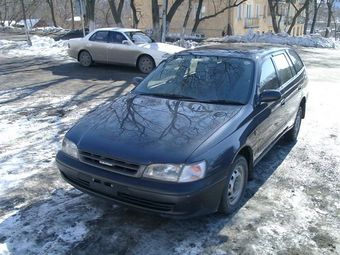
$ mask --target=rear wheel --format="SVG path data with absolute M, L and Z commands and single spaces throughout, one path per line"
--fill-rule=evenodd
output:
M 93 62 L 92 58 L 89 52 L 85 51 L 81 51 L 79 55 L 79 62 L 82 66 L 87 67 L 91 66 L 91 65 Z
M 155 65 L 154 61 L 151 56 L 146 55 L 142 55 L 138 60 L 137 65 L 138 69 L 143 73 L 147 74 L 151 72 L 155 67 Z
M 289 130 L 285 136 L 286 141 L 294 143 L 298 140 L 297 139 L 300 129 L 302 119 L 302 115 L 303 111 L 301 105 L 299 108 L 295 119 L 294 124 L 291 130 Z
M 226 180 L 225 188 L 223 192 L 221 201 L 219 211 L 225 214 L 229 214 L 233 212 L 238 209 L 241 204 L 245 191 L 248 178 L 248 163 L 245 157 L 238 155 L 231 167 Z

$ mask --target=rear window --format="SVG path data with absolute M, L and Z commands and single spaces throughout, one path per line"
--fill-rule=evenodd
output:
M 300 58 L 296 52 L 292 50 L 288 50 L 289 56 L 294 66 L 296 72 L 299 72 L 303 67 L 304 66 Z
M 293 74 L 291 68 L 287 59 L 285 55 L 284 54 L 280 54 L 273 57 L 273 60 L 277 69 L 278 75 L 281 82 L 281 84 L 283 84 L 293 77 Z

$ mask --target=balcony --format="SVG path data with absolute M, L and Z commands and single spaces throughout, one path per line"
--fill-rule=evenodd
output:
M 259 26 L 259 18 L 247 18 L 245 19 L 245 23 L 244 27 L 247 28 L 258 28 Z

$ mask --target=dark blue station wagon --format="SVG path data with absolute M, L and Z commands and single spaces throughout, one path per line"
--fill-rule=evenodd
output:
M 275 48 L 268 46 L 259 46 L 225 45 L 221 44 L 205 46 L 175 54 L 162 63 L 144 79 L 136 78 L 134 83 L 140 83 L 130 93 L 98 107 L 84 117 L 67 132 L 63 141 L 62 148 L 56 156 L 56 162 L 63 178 L 69 183 L 81 191 L 107 199 L 123 205 L 164 215 L 182 218 L 211 213 L 218 211 L 228 214 L 236 210 L 241 204 L 247 182 L 253 176 L 253 167 L 283 135 L 288 141 L 295 142 L 299 132 L 301 121 L 305 116 L 307 95 L 306 89 L 307 79 L 304 65 L 297 53 L 291 48 Z

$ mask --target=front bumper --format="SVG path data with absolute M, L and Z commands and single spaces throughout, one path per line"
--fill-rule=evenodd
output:
M 190 183 L 168 183 L 146 179 L 126 176 L 107 171 L 81 162 L 70 157 L 62 152 L 58 152 L 56 159 L 57 164 L 62 176 L 65 180 L 76 188 L 84 192 L 133 208 L 158 214 L 176 218 L 185 218 L 212 213 L 217 211 L 224 186 L 224 180 L 214 176 L 208 177 L 196 182 Z

